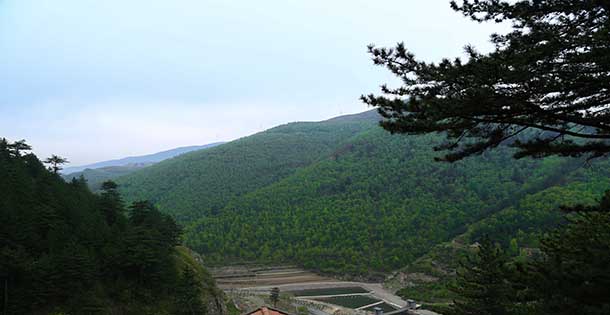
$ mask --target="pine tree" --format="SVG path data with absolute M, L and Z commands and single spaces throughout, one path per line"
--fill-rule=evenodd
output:
M 60 166 L 67 163 L 69 163 L 70 162 L 66 159 L 56 155 L 52 155 L 52 156 L 48 158 L 43 162 L 46 164 L 50 164 L 49 170 L 56 174 L 61 170 L 64 169 Z
M 112 181 L 108 180 L 110 181 L 103 182 L 101 186 L 101 209 L 105 215 L 107 224 L 110 226 L 114 225 L 116 221 L 123 217 L 124 205 L 122 199 L 118 190 L 118 185 Z
M 270 301 L 273 303 L 274 307 L 277 306 L 278 301 L 279 303 L 280 289 L 277 287 L 273 287 L 270 292 Z
M 402 80 L 403 85 L 396 88 L 382 87 L 383 96 L 370 95 L 361 97 L 365 103 L 377 107 L 384 119 L 380 124 L 393 133 L 420 134 L 445 131 L 448 141 L 436 149 L 450 151 L 440 160 L 453 161 L 505 144 L 518 148 L 517 158 L 527 156 L 540 157 L 549 155 L 598 157 L 610 153 L 610 49 L 610 2 L 594 0 L 542 0 L 536 1 L 464 0 L 460 6 L 453 0 L 451 7 L 474 21 L 511 23 L 512 31 L 504 35 L 493 34 L 490 38 L 496 49 L 486 54 L 479 53 L 471 46 L 466 47 L 467 59 L 443 60 L 439 63 L 429 63 L 417 60 L 402 43 L 391 49 L 369 46 L 374 63 L 385 67 Z
M 500 247 L 495 244 L 488 238 L 484 237 L 481 241 L 476 255 L 467 257 L 460 263 L 455 284 L 450 288 L 459 296 L 454 301 L 450 308 L 448 315 L 499 315 L 512 314 L 512 310 L 514 302 L 510 300 L 514 295 L 511 290 L 511 286 L 505 276 L 508 259 Z
M 20 157 L 23 150 L 24 151 L 28 151 L 32 149 L 30 145 L 27 144 L 25 140 L 21 139 L 23 140 L 16 141 L 8 146 L 12 155 L 16 157 Z
M 553 232 L 541 241 L 541 249 L 544 255 L 542 260 L 533 265 L 532 286 L 538 294 L 540 313 L 551 315 L 586 314 L 595 315 L 610 314 L 610 192 L 608 190 L 598 206 L 563 208 L 569 212 L 569 223 Z
M 202 299 L 202 289 L 195 273 L 190 268 L 186 268 L 182 272 L 177 285 L 175 294 L 176 298 L 175 302 L 176 314 L 193 315 L 201 315 L 206 314 L 206 307 Z

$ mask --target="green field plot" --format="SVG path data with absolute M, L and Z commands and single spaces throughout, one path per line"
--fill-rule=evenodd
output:
M 367 305 L 375 303 L 381 301 L 377 299 L 369 296 L 364 295 L 356 295 L 354 296 L 344 296 L 324 298 L 320 298 L 315 300 L 327 303 L 354 309 Z

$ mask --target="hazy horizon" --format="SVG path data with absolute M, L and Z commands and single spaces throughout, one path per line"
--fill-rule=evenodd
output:
M 59 0 L 50 2 L 30 1 L 0 1 L 0 46 L 3 56 L 0 72 L 5 91 L 0 94 L 0 135 L 12 140 L 26 139 L 41 158 L 54 154 L 69 158 L 71 166 L 152 153 L 177 147 L 233 140 L 285 123 L 296 121 L 316 121 L 370 109 L 358 100 L 359 95 L 377 91 L 380 84 L 394 80 L 386 70 L 373 65 L 366 50 L 366 45 L 392 46 L 401 40 L 421 59 L 433 61 L 462 55 L 463 45 L 472 44 L 484 51 L 489 49 L 488 35 L 502 28 L 490 24 L 484 28 L 449 9 L 449 1 L 418 2 L 393 0 L 385 1 L 266 1 L 262 2 L 236 1 L 229 3 L 219 0 L 170 2 L 109 0 L 104 2 Z

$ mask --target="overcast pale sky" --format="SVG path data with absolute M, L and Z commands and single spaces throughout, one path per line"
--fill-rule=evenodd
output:
M 377 92 L 379 85 L 392 79 L 385 69 L 373 66 L 366 51 L 367 44 L 390 46 L 402 40 L 419 58 L 431 61 L 462 55 L 463 45 L 470 43 L 484 51 L 489 49 L 488 36 L 494 31 L 501 31 L 497 26 L 472 22 L 451 10 L 447 0 L 140 0 L 0 0 L 0 136 L 14 140 L 26 138 L 41 159 L 53 153 L 66 157 L 75 165 L 128 156 L 151 153 L 175 147 L 236 139 L 286 122 L 318 120 L 369 109 L 357 99 L 363 93 Z

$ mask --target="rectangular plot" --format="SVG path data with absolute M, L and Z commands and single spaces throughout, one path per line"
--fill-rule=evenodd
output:
M 329 295 L 352 294 L 365 293 L 370 292 L 365 289 L 361 287 L 337 287 L 335 288 L 330 288 L 310 289 L 295 291 L 290 292 L 297 296 L 317 296 Z
M 381 308 L 384 312 L 388 312 L 396 310 L 397 309 L 393 306 L 384 302 L 385 303 L 383 303 L 370 307 L 363 309 L 367 311 L 372 311 L 377 307 Z
M 315 300 L 327 303 L 345 307 L 354 309 L 357 308 L 374 303 L 378 302 L 381 300 L 368 296 L 357 295 L 353 296 L 344 296 L 324 298 L 319 298 Z

